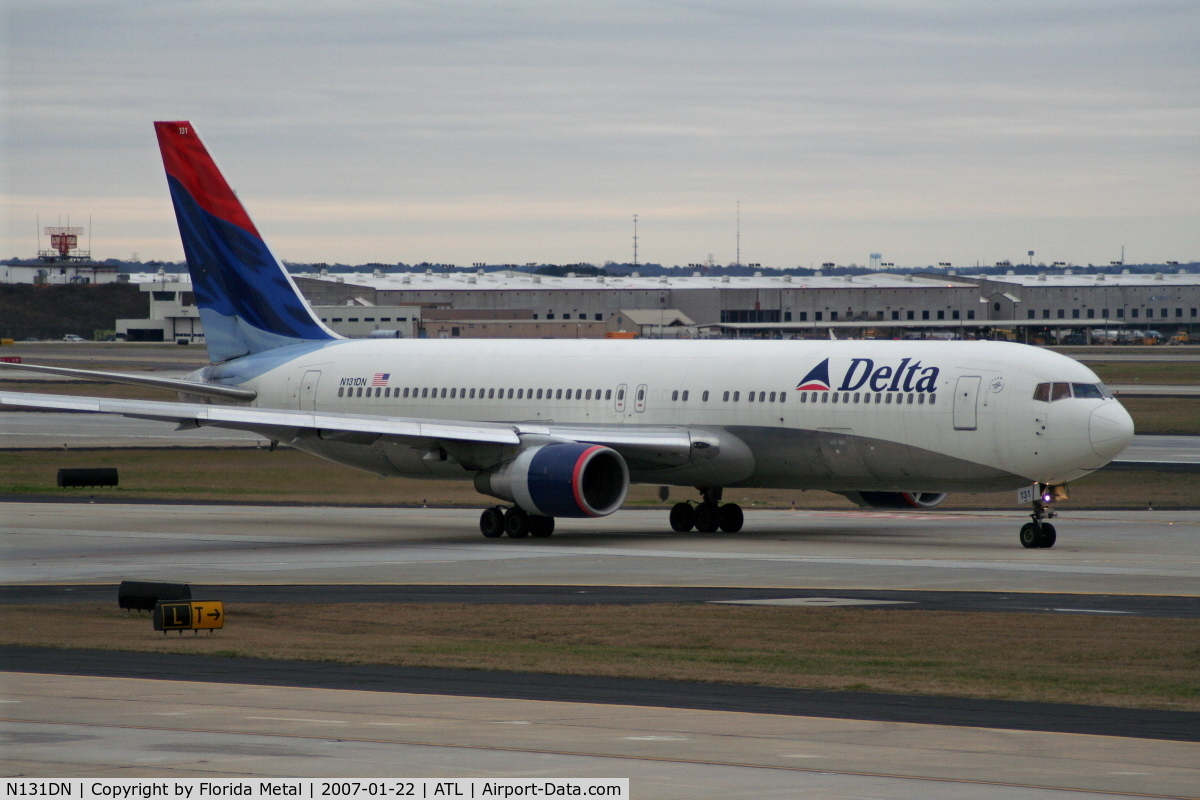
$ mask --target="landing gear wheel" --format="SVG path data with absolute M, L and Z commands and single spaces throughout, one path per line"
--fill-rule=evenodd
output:
M 497 538 L 503 535 L 505 530 L 504 523 L 504 512 L 498 507 L 490 507 L 483 511 L 480 518 L 480 530 L 485 537 L 492 538 Z
M 528 518 L 528 528 L 530 535 L 536 538 L 542 538 L 551 536 L 554 531 L 554 517 L 531 515 Z
M 720 529 L 724 532 L 729 533 L 736 533 L 742 529 L 744 522 L 744 516 L 741 508 L 735 503 L 727 503 L 719 507 L 718 516 Z
M 530 525 L 530 518 L 527 512 L 517 506 L 508 510 L 504 516 L 504 530 L 510 538 L 522 538 L 526 536 L 531 532 Z
M 1043 523 L 1041 526 L 1041 536 L 1037 547 L 1044 548 L 1052 548 L 1056 541 L 1056 531 L 1053 525 L 1049 523 Z
M 1032 522 L 1024 524 L 1020 530 L 1020 540 L 1023 547 L 1030 549 L 1039 547 L 1042 539 L 1040 528 L 1041 526 Z
M 720 518 L 718 506 L 714 503 L 705 502 L 700 504 L 696 509 L 695 522 L 696 530 L 703 533 L 711 533 L 717 531 L 720 525 Z
M 680 502 L 673 506 L 670 513 L 670 524 L 673 530 L 677 532 L 686 532 L 692 530 L 696 522 L 696 512 L 691 504 L 684 502 Z

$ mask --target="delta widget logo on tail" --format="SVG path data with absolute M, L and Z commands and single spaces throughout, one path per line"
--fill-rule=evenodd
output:
M 874 360 L 869 358 L 853 358 L 838 387 L 834 390 L 829 375 L 829 359 L 826 358 L 810 370 L 798 384 L 795 390 L 806 391 L 856 391 L 864 388 L 874 392 L 935 392 L 937 388 L 937 378 L 940 371 L 938 367 L 923 367 L 920 361 L 913 362 L 911 358 L 902 358 L 897 366 L 885 365 L 875 366 Z

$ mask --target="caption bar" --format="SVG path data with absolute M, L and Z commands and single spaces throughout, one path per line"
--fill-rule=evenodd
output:
M 484 779 L 480 778 L 343 780 L 325 779 L 165 779 L 5 780 L 5 797 L 83 798 L 87 800 L 156 800 L 161 797 L 176 800 L 211 800 L 215 798 L 360 798 L 542 798 L 579 797 L 627 799 L 629 795 L 629 779 Z

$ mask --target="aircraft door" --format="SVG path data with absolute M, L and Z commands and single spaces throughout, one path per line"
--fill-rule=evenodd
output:
M 619 413 L 624 413 L 626 406 L 626 395 L 628 388 L 627 384 L 622 384 L 617 387 L 615 399 L 615 410 Z
M 300 399 L 299 408 L 302 410 L 316 411 L 316 394 L 317 388 L 321 374 L 321 370 L 308 370 L 305 373 L 301 382 L 300 391 Z
M 635 394 L 635 411 L 640 413 L 645 411 L 646 401 L 648 392 L 648 388 L 646 384 L 642 384 L 637 387 Z
M 977 430 L 977 405 L 981 376 L 960 376 L 956 384 L 953 408 L 953 422 L 955 430 Z

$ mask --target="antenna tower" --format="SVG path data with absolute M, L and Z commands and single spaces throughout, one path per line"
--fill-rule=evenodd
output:
M 740 199 L 736 206 L 736 253 L 735 264 L 738 268 L 741 266 L 740 255 Z
M 633 245 L 633 267 L 638 268 L 638 233 L 637 229 L 638 219 L 638 214 L 633 214 L 633 237 L 632 241 Z

